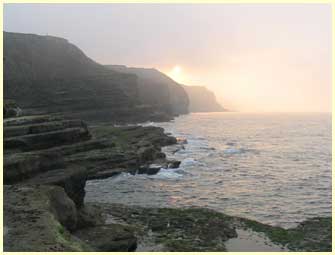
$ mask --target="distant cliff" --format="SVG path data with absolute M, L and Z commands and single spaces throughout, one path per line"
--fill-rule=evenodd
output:
M 134 74 L 138 77 L 139 97 L 141 103 L 151 105 L 164 111 L 175 116 L 180 114 L 184 114 L 188 113 L 189 100 L 187 94 L 181 85 L 176 82 L 164 74 L 155 69 L 145 68 L 138 68 L 128 67 L 120 65 L 107 65 L 108 68 L 118 72 Z
M 190 101 L 189 106 L 189 111 L 192 112 L 219 112 L 226 111 L 216 100 L 215 94 L 211 91 L 206 88 L 207 87 L 197 86 L 183 86 L 183 87 L 188 95 Z
M 62 114 L 79 117 L 85 120 L 110 120 L 118 122 L 132 122 L 150 120 L 167 120 L 173 116 L 150 105 L 143 105 L 140 100 L 136 74 L 118 72 L 109 69 L 88 58 L 80 49 L 65 39 L 51 36 L 42 36 L 31 34 L 14 33 L 4 32 L 4 98 L 15 100 L 19 106 L 32 113 L 54 113 L 61 112 Z

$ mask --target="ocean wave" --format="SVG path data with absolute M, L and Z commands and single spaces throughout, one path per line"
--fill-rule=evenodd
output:
M 183 177 L 183 170 L 179 169 L 180 168 L 175 169 L 171 169 L 161 168 L 159 172 L 155 175 L 152 175 L 148 176 L 148 178 L 153 179 L 178 179 L 182 177 Z
M 226 155 L 243 154 L 248 153 L 259 154 L 260 152 L 258 150 L 254 149 L 237 148 L 227 148 L 229 149 L 225 149 L 221 152 L 224 152 L 222 153 Z
M 223 150 L 223 153 L 226 154 L 241 154 L 246 152 L 248 150 L 244 149 L 230 148 Z
M 187 158 L 183 160 L 182 161 L 180 166 L 182 167 L 189 166 L 193 166 L 198 164 L 198 161 L 193 158 Z

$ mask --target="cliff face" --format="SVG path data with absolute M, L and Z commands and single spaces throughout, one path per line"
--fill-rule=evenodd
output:
M 151 105 L 162 110 L 162 111 L 175 116 L 180 114 L 184 114 L 188 113 L 188 109 L 189 101 L 188 97 L 185 91 L 182 86 L 164 74 L 155 69 L 143 68 L 138 68 L 128 67 L 120 65 L 109 65 L 105 66 L 112 70 L 124 73 L 128 73 L 137 75 L 138 79 L 139 95 L 140 102 L 144 104 Z
M 192 112 L 219 112 L 226 111 L 216 100 L 215 94 L 211 91 L 206 88 L 207 87 L 197 86 L 183 86 L 188 96 L 190 101 L 189 106 L 189 111 Z
M 136 74 L 121 73 L 106 68 L 90 59 L 78 48 L 64 39 L 50 36 L 42 36 L 30 34 L 12 33 L 4 32 L 4 98 L 9 99 L 15 99 L 17 103 L 29 113 L 61 112 L 66 115 L 82 118 L 86 120 L 110 120 L 130 122 L 159 118 L 156 108 L 140 106 Z

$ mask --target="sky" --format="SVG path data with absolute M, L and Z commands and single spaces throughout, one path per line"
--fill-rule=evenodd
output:
M 188 85 L 202 85 L 215 92 L 218 100 L 224 107 L 234 111 L 251 112 L 331 112 L 332 88 L 332 63 L 331 4 L 326 4 L 4 4 L 4 30 L 11 32 L 33 33 L 63 37 L 83 50 L 87 56 L 102 64 L 120 64 L 129 66 L 155 68 L 167 74 L 180 83 Z

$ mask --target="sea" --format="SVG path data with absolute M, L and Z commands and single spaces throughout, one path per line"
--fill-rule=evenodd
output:
M 182 161 L 178 169 L 162 169 L 155 175 L 133 175 L 125 173 L 108 179 L 87 181 L 86 190 L 86 202 L 120 203 L 150 207 L 207 207 L 230 215 L 244 217 L 275 226 L 290 228 L 311 217 L 331 216 L 332 152 L 331 113 L 247 113 L 224 112 L 220 113 L 194 113 L 177 117 L 174 121 L 159 123 L 143 123 L 144 127 L 150 125 L 163 127 L 167 133 L 188 141 L 177 152 L 164 148 L 168 157 Z

